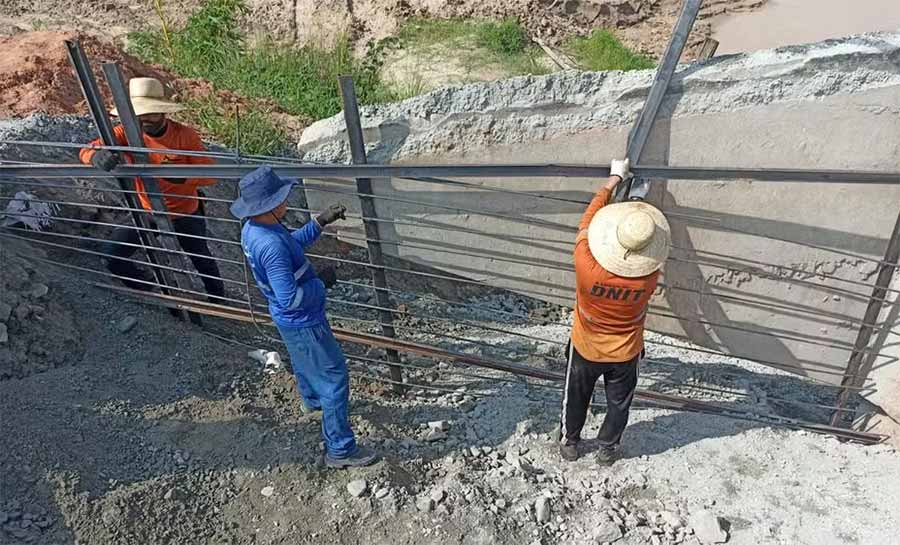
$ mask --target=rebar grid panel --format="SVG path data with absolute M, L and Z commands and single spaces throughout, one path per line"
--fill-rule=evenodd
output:
M 855 343 L 828 341 L 804 331 L 777 331 L 764 324 L 754 327 L 725 323 L 716 319 L 694 319 L 651 309 L 650 314 L 714 329 L 726 329 L 852 352 L 850 366 L 858 369 L 836 370 L 834 365 L 806 360 L 802 366 L 779 363 L 766 358 L 756 360 L 776 368 L 820 373 L 841 377 L 843 389 L 834 408 L 837 415 L 851 411 L 843 407 L 850 394 L 864 389 L 866 367 L 860 362 L 888 356 L 869 346 L 871 332 L 891 328 L 892 324 L 877 324 L 878 312 L 891 290 L 880 283 L 886 271 L 894 271 L 898 257 L 888 251 L 882 259 L 781 236 L 746 233 L 721 224 L 716 219 L 668 210 L 667 214 L 687 222 L 695 222 L 706 228 L 756 236 L 769 240 L 800 245 L 876 264 L 879 268 L 879 278 L 871 295 L 824 284 L 824 279 L 856 286 L 871 287 L 867 283 L 830 274 L 811 274 L 821 282 L 803 278 L 783 278 L 770 273 L 771 280 L 829 292 L 870 304 L 864 317 L 856 317 L 809 307 L 804 309 L 831 327 L 841 323 L 859 326 L 860 332 Z M 608 167 L 597 165 L 331 165 L 303 164 L 291 159 L 241 156 L 249 162 L 271 163 L 281 175 L 320 179 L 324 182 L 349 187 L 352 178 L 372 178 L 380 183 L 393 177 L 438 186 L 502 194 L 517 198 L 578 205 L 587 201 L 504 187 L 486 186 L 455 180 L 446 177 L 513 178 L 501 182 L 504 186 L 524 177 L 551 176 L 602 177 L 608 175 Z M 779 169 L 746 169 L 645 166 L 634 167 L 637 177 L 679 180 L 719 180 L 752 179 L 770 182 L 816 182 L 866 184 L 900 184 L 900 174 L 889 172 Z M 26 180 L 75 176 L 88 179 L 153 175 L 174 178 L 209 176 L 232 182 L 255 166 L 249 165 L 194 167 L 159 167 L 148 165 L 124 165 L 110 175 L 89 167 L 27 164 L 0 165 L 0 176 L 12 176 L 12 180 L 0 180 L 0 184 L 34 183 Z M 432 241 L 425 236 L 392 241 L 376 232 L 378 225 L 404 225 L 421 230 L 431 229 L 437 233 L 452 231 L 488 237 L 488 233 L 462 227 L 430 225 L 419 218 L 378 218 L 371 213 L 358 216 L 367 222 L 364 237 L 355 236 L 349 228 L 337 234 L 340 238 L 372 245 L 433 251 L 476 259 L 484 259 L 478 248 L 456 249 L 435 237 Z M 320 186 L 308 186 L 306 190 L 339 193 L 368 199 L 395 202 L 459 213 L 469 213 L 559 231 L 562 238 L 555 240 L 542 240 L 538 237 L 522 237 L 537 243 L 561 244 L 560 255 L 570 253 L 572 225 L 524 216 L 376 194 L 371 187 L 354 191 L 335 190 Z M 330 256 L 313 256 L 319 259 L 363 267 L 381 274 L 407 275 L 486 288 L 491 286 L 490 282 L 459 277 L 455 275 L 408 270 L 379 263 L 370 263 Z M 756 266 L 772 267 L 790 274 L 803 274 L 808 272 L 794 267 L 706 251 L 707 260 L 673 256 L 672 263 L 686 263 L 730 270 L 729 258 Z M 762 300 L 754 301 L 728 294 L 676 285 L 663 285 L 663 289 L 750 305 L 768 305 L 785 313 L 791 311 L 790 304 Z M 399 311 L 385 298 L 374 305 L 338 300 L 332 302 L 384 315 L 421 318 L 427 320 L 450 323 L 451 319 Z M 200 309 L 233 319 L 242 319 L 231 307 L 213 308 L 204 303 L 180 297 L 159 295 L 164 300 L 186 310 Z M 427 334 L 466 342 L 472 346 L 490 349 L 491 343 L 441 332 Z M 478 326 L 486 333 L 502 333 L 516 336 L 515 332 L 457 319 L 456 324 L 474 328 Z M 532 268 L 567 270 L 572 268 L 561 262 L 529 263 Z M 377 296 L 403 291 L 390 288 L 384 285 L 365 286 Z M 521 293 L 539 295 L 551 285 L 534 281 L 535 289 L 516 289 Z M 130 206 L 103 208 L 139 216 L 143 211 Z M 99 255 L 91 250 L 50 243 L 56 248 L 74 250 L 90 256 Z M 231 160 L 235 156 L 214 152 L 185 152 Z M 220 299 L 249 308 L 258 307 L 251 302 L 228 297 Z M 486 256 L 511 265 L 530 265 L 515 257 L 504 259 Z M 337 317 L 374 325 L 384 322 L 348 316 Z M 535 342 L 559 345 L 563 343 L 530 335 Z M 397 350 L 399 339 L 393 344 L 375 343 L 386 350 Z M 57 218 L 87 225 L 101 224 L 73 218 Z M 145 151 L 149 148 L 113 147 L 119 151 Z M 226 245 L 235 245 L 236 241 L 202 237 Z M 127 198 L 135 193 L 120 187 L 117 194 Z M 704 250 L 676 247 L 680 251 L 704 254 Z M 180 289 L 179 294 L 206 295 L 192 290 Z M 227 218 L 209 218 L 222 223 L 235 223 Z M 97 243 L 98 237 L 83 237 L 84 242 Z M 35 244 L 45 244 L 49 241 L 28 237 Z M 698 353 L 722 354 L 711 350 L 697 349 Z M 105 274 L 89 267 L 81 267 L 93 273 Z M 144 228 L 143 233 L 157 233 L 154 229 Z M 78 206 L 72 201 L 62 201 L 67 206 Z M 170 253 L 187 255 L 175 248 Z M 694 385 L 680 385 L 687 388 L 702 389 Z M 896 228 L 889 249 L 897 238 Z M 234 279 L 225 279 L 231 284 L 240 284 Z M 415 329 L 399 324 L 398 329 Z M 176 269 L 197 276 L 187 269 Z M 77 235 L 66 235 L 72 241 Z M 374 235 L 369 225 L 376 226 Z M 161 267 L 148 264 L 153 270 Z M 157 199 L 163 194 L 153 192 Z M 306 206 L 299 211 L 310 212 Z M 409 291 L 419 297 L 424 294 Z M 826 317 L 836 321 L 825 322 Z

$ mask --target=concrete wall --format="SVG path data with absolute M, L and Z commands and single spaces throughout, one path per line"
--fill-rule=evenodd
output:
M 900 187 L 736 181 L 703 182 L 655 181 L 650 200 L 666 212 L 672 225 L 674 250 L 664 270 L 664 285 L 653 300 L 649 327 L 733 354 L 798 367 L 801 374 L 836 383 L 845 368 L 876 272 L 876 263 L 852 255 L 880 258 L 900 209 Z M 900 170 L 900 33 L 882 34 L 723 58 L 681 69 L 664 104 L 643 163 L 710 166 Z M 545 162 L 604 163 L 623 154 L 627 132 L 649 89 L 652 71 L 623 74 L 561 74 L 443 90 L 393 106 L 363 110 L 371 161 L 422 163 L 502 163 Z M 583 204 L 402 180 L 378 180 L 375 191 L 380 195 L 496 214 L 492 216 L 386 200 L 377 202 L 381 217 L 432 223 L 437 229 L 383 223 L 382 237 L 402 243 L 429 246 L 438 241 L 474 257 L 410 247 L 386 246 L 395 255 L 567 305 L 572 295 L 571 244 Z M 574 201 L 589 201 L 597 180 L 553 178 L 526 180 L 466 180 Z M 338 117 L 312 126 L 304 136 L 299 149 L 315 160 L 346 160 L 344 124 Z M 896 353 L 875 357 L 873 377 L 884 385 L 900 376 Z M 878 341 L 889 352 L 900 329 L 895 311 Z M 308 195 L 313 208 L 336 197 L 312 190 Z M 522 217 L 541 222 L 535 226 L 497 215 Z M 441 231 L 446 226 L 474 232 Z

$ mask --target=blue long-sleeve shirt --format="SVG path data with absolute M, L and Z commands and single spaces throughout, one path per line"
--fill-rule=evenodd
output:
M 241 243 L 258 286 L 269 302 L 269 309 L 273 320 L 277 325 L 291 327 L 308 327 L 325 323 L 325 288 L 303 250 L 320 237 L 321 229 L 317 221 L 311 220 L 299 229 L 290 232 L 280 224 L 263 224 L 248 220 L 242 228 Z

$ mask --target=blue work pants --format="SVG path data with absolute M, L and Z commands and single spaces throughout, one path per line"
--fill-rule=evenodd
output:
M 332 458 L 343 458 L 354 454 L 358 448 L 349 421 L 349 379 L 346 361 L 339 345 L 327 323 L 323 323 L 307 327 L 294 327 L 278 326 L 279 332 L 287 347 L 302 400 L 310 409 L 322 409 L 322 433 L 327 451 Z

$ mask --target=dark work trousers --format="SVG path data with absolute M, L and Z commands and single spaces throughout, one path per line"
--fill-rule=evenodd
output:
M 206 222 L 202 207 L 192 215 L 188 216 L 171 215 L 170 217 L 174 231 L 179 234 L 192 236 L 175 236 L 182 250 L 190 254 L 197 254 L 189 257 L 197 271 L 205 276 L 200 277 L 208 294 L 216 296 L 224 296 L 224 285 L 216 261 L 212 259 L 206 240 L 194 236 L 206 236 Z M 139 232 L 133 228 L 124 227 L 113 230 L 111 240 L 103 245 L 102 252 L 108 256 L 107 269 L 115 275 L 138 280 L 147 280 L 141 270 L 134 262 L 115 258 L 131 258 L 140 246 L 126 245 L 129 244 L 140 245 Z M 131 288 L 146 291 L 152 290 L 152 286 L 148 284 L 122 279 L 123 284 Z M 116 244 L 121 241 L 127 244 Z
M 582 357 L 570 342 L 567 349 L 568 361 L 561 417 L 561 439 L 565 445 L 576 445 L 581 439 L 581 433 L 584 426 L 596 383 L 599 378 L 603 377 L 607 403 L 607 412 L 598 435 L 601 447 L 615 446 L 619 443 L 628 422 L 630 408 L 637 384 L 640 355 L 627 362 L 619 363 L 602 363 L 592 362 Z

